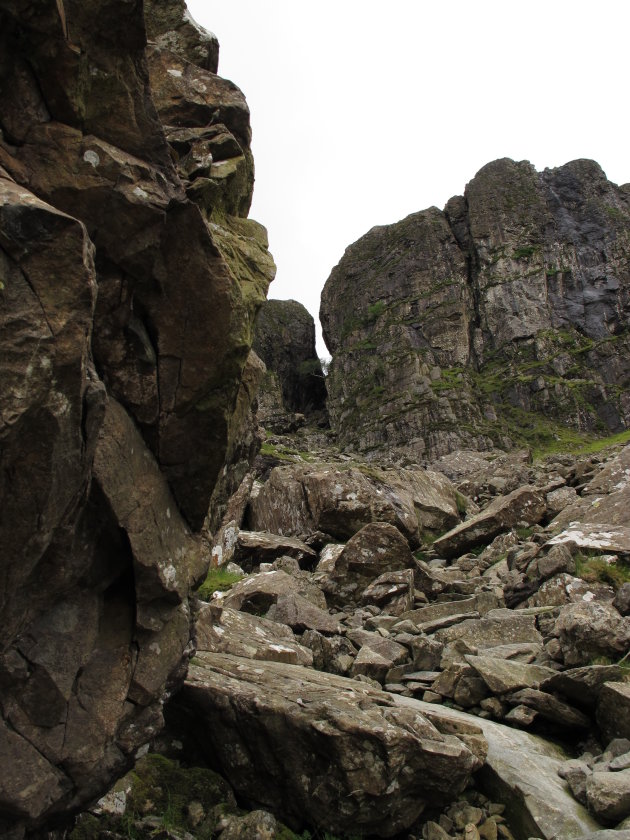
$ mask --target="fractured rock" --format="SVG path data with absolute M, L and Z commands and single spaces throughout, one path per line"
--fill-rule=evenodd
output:
M 314 663 L 311 651 L 299 644 L 293 633 L 289 628 L 271 620 L 213 604 L 200 603 L 196 620 L 196 630 L 197 650 L 202 651 L 226 653 L 255 660 L 285 662 L 298 665 L 310 666 Z
M 602 687 L 599 697 L 596 714 L 597 721 L 606 739 L 617 738 L 630 738 L 630 684 L 626 682 L 607 682 Z
M 559 616 L 555 623 L 554 633 L 558 636 L 566 666 L 588 664 L 594 658 L 600 656 L 619 658 L 630 650 L 630 618 L 622 616 L 609 604 L 592 601 L 582 601 L 561 607 Z
M 546 509 L 544 498 L 535 487 L 522 487 L 503 497 L 497 498 L 482 512 L 468 519 L 436 540 L 432 548 L 447 558 L 455 557 L 481 544 L 488 543 L 503 531 L 507 531 L 518 523 L 537 524 L 543 517 Z
M 232 559 L 246 571 L 256 567 L 262 562 L 272 562 L 282 556 L 294 557 L 303 565 L 312 564 L 317 558 L 316 552 L 302 541 L 295 538 L 285 537 L 264 532 L 256 532 L 239 530 Z
M 391 696 L 356 681 L 280 663 L 266 663 L 264 668 L 235 656 L 201 653 L 193 664 L 178 702 L 195 715 L 196 737 L 241 797 L 264 802 L 297 826 L 306 821 L 334 832 L 358 831 L 389 837 L 412 824 L 427 802 L 448 801 L 466 786 L 477 760 L 456 736 L 443 735 L 418 711 L 393 707 Z
M 490 656 L 476 656 L 466 655 L 466 660 L 478 673 L 491 691 L 497 694 L 502 694 L 515 691 L 521 688 L 537 685 L 547 678 L 556 675 L 553 670 L 542 666 L 504 659 L 500 659 Z
M 414 562 L 407 542 L 395 527 L 386 523 L 373 523 L 365 526 L 349 540 L 335 562 L 334 568 L 319 582 L 330 602 L 341 605 L 351 602 L 359 602 L 366 588 L 384 573 L 401 571 L 413 567 Z

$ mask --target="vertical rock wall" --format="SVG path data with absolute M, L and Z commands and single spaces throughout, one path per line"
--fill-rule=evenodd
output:
M 253 182 L 248 106 L 238 88 L 216 75 L 217 39 L 194 25 L 182 2 L 127 2 L 123 0 L 0 0 L 0 635 L 0 762 L 0 833 L 14 826 L 41 826 L 99 794 L 161 724 L 161 704 L 184 674 L 189 638 L 188 593 L 206 565 L 198 533 L 232 457 L 244 457 L 238 440 L 252 384 L 241 387 L 256 312 L 274 272 L 264 229 L 247 218 Z
M 630 424 L 630 192 L 609 182 L 596 162 L 580 160 L 538 174 L 530 164 L 503 159 L 484 166 L 467 187 L 464 196 L 453 197 L 442 212 L 432 207 L 393 225 L 375 228 L 348 248 L 327 282 L 322 295 L 321 316 L 325 340 L 333 357 L 328 379 L 330 421 L 344 443 L 365 450 L 386 448 L 403 450 L 413 457 L 436 457 L 458 448 L 544 444 L 575 431 L 602 433 L 621 430 Z

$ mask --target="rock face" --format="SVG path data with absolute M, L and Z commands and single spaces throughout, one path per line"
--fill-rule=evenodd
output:
M 217 40 L 194 25 L 180 0 L 128 4 L 122 0 L 76 3 L 1 1 L 0 6 L 0 482 L 1 627 L 0 684 L 2 766 L 16 768 L 0 780 L 0 824 L 36 826 L 97 796 L 161 725 L 163 701 L 183 677 L 190 638 L 189 592 L 205 567 L 197 531 L 230 483 L 230 462 L 250 455 L 244 429 L 256 377 L 248 360 L 255 315 L 274 271 L 263 228 L 246 219 L 253 180 L 248 108 L 239 89 L 216 75 Z
M 348 248 L 324 287 L 320 314 L 325 340 L 333 357 L 327 382 L 331 423 L 343 443 L 365 450 L 392 446 L 420 456 L 435 458 L 459 448 L 484 449 L 492 445 L 537 444 L 566 431 L 567 424 L 577 430 L 622 430 L 630 421 L 629 382 L 630 275 L 628 268 L 630 209 L 628 189 L 615 187 L 593 161 L 579 160 L 539 174 L 529 163 L 503 159 L 486 165 L 467 186 L 465 196 L 452 197 L 443 212 L 432 207 L 393 225 L 375 228 Z
M 326 390 L 321 364 L 316 354 L 315 341 L 315 325 L 312 317 L 302 304 L 292 300 L 272 300 L 263 304 L 257 316 L 253 346 L 255 351 L 265 364 L 270 377 L 275 377 L 280 385 L 284 406 L 287 411 L 311 415 L 317 412 L 325 412 Z

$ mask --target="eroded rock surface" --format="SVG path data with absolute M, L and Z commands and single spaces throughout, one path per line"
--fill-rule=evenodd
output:
M 0 745 L 3 766 L 17 768 L 0 780 L 0 826 L 38 826 L 98 796 L 162 725 L 162 705 L 184 676 L 191 642 L 189 594 L 208 564 L 198 533 L 212 504 L 217 508 L 243 476 L 229 464 L 248 460 L 254 440 L 244 431 L 256 377 L 248 360 L 255 314 L 274 271 L 263 228 L 246 219 L 253 180 L 248 108 L 240 90 L 216 75 L 217 40 L 194 25 L 181 0 L 147 4 L 108 0 L 99 3 L 5 2 L 0 5 L 0 317 L 2 324 L 0 420 L 0 551 L 2 555 L 0 701 L 3 717 Z
M 484 166 L 467 186 L 464 196 L 453 197 L 442 211 L 432 207 L 389 226 L 376 227 L 349 247 L 324 286 L 320 314 L 325 340 L 333 358 L 327 382 L 331 423 L 345 445 L 364 450 L 393 449 L 433 460 L 459 448 L 478 449 L 545 441 L 568 425 L 581 430 L 595 430 L 602 424 L 612 432 L 626 428 L 630 419 L 628 345 L 630 276 L 628 270 L 630 211 L 627 191 L 609 182 L 596 162 L 581 159 L 539 174 L 528 162 L 502 159 Z
M 199 717 L 199 736 L 206 750 L 219 762 L 237 793 L 282 813 L 298 827 L 305 819 L 336 832 L 362 831 L 388 837 L 412 824 L 427 803 L 447 800 L 463 789 L 478 760 L 456 736 L 443 735 L 418 712 L 394 707 L 390 696 L 358 682 L 294 666 L 266 662 L 264 669 L 245 659 L 219 654 L 201 654 L 192 666 L 178 703 Z

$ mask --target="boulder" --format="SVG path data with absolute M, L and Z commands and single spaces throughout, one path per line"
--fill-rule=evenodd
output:
M 313 564 L 318 559 L 315 551 L 299 539 L 261 532 L 256 532 L 239 530 L 232 559 L 245 570 L 248 571 L 260 565 L 261 562 L 272 562 L 279 557 L 286 556 L 295 558 L 304 566 Z
M 560 747 L 532 734 L 488 720 L 476 717 L 475 722 L 480 727 L 487 742 L 487 754 L 484 765 L 477 778 L 484 791 L 492 800 L 506 803 L 506 815 L 511 825 L 520 826 L 521 836 L 543 838 L 547 840 L 562 837 L 578 837 L 601 828 L 587 810 L 572 797 L 565 783 L 558 775 L 558 770 L 567 757 Z M 446 721 L 468 723 L 470 716 L 455 710 L 396 695 L 395 704 L 418 710 L 431 719 L 441 731 Z
M 459 520 L 456 492 L 448 480 L 439 474 L 418 470 L 380 470 L 376 468 L 337 467 L 325 464 L 298 464 L 275 468 L 250 506 L 250 524 L 253 529 L 303 538 L 318 531 L 329 534 L 335 539 L 346 540 L 368 523 L 385 522 L 396 526 L 412 545 L 419 545 L 421 532 L 426 529 L 440 531 L 450 527 Z
M 519 608 L 525 608 L 561 606 L 572 603 L 587 602 L 593 601 L 610 602 L 614 596 L 614 590 L 606 584 L 588 582 L 567 573 L 560 573 L 545 581 L 527 598 L 519 603 Z
M 630 683 L 612 681 L 603 684 L 598 699 L 596 714 L 597 722 L 604 736 L 608 740 L 612 738 L 630 738 Z
M 412 569 L 406 569 L 401 571 L 387 572 L 378 577 L 364 589 L 361 598 L 361 604 L 373 604 L 384 610 L 387 614 L 398 616 L 411 610 L 414 602 L 414 575 Z
M 549 545 L 559 545 L 567 543 L 572 543 L 579 548 L 610 553 L 630 554 L 630 526 L 616 525 L 608 523 L 599 524 L 590 522 L 586 520 L 575 524 L 565 529 L 556 536 L 549 540 Z
M 358 654 L 355 659 L 350 672 L 351 676 L 355 677 L 361 675 L 369 677 L 381 683 L 385 682 L 388 672 L 395 666 L 401 664 L 408 659 L 408 652 L 405 647 L 388 638 L 378 637 L 368 641 L 361 646 Z
M 557 672 L 542 681 L 539 686 L 542 691 L 553 693 L 558 692 L 579 707 L 591 711 L 595 709 L 602 689 L 605 683 L 620 680 L 623 675 L 622 667 L 615 665 L 590 665 Z
M 571 666 L 589 664 L 593 658 L 602 657 L 619 658 L 628 652 L 630 645 L 630 618 L 621 616 L 610 604 L 593 601 L 582 601 L 561 607 L 559 615 L 555 623 L 554 633 L 559 640 L 565 664 Z
M 305 598 L 316 607 L 326 610 L 326 600 L 321 590 L 306 577 L 298 577 L 279 570 L 273 570 L 248 576 L 235 583 L 226 595 L 221 598 L 221 604 L 229 608 L 261 615 L 266 613 L 269 609 L 281 596 L 296 594 Z
M 536 686 L 557 673 L 551 669 L 542 666 L 488 656 L 478 656 L 466 655 L 466 660 L 478 673 L 492 692 L 500 694 L 516 691 L 521 688 Z
M 535 643 L 542 644 L 542 637 L 536 628 L 535 615 L 523 615 L 507 610 L 492 610 L 485 617 L 478 619 L 467 619 L 451 627 L 437 631 L 434 639 L 444 644 L 460 640 L 479 649 L 490 648 L 501 645 L 523 643 Z
M 563 509 L 550 524 L 555 528 L 571 529 L 573 523 L 580 523 L 578 528 L 585 536 L 591 528 L 583 523 L 600 526 L 594 532 L 622 528 L 627 530 L 630 524 L 628 514 L 630 507 L 630 446 L 627 445 L 600 467 L 586 484 L 580 497 L 572 504 Z M 624 537 L 624 544 L 627 545 L 627 532 Z
M 616 822 L 630 816 L 630 770 L 624 770 L 617 772 L 593 772 L 586 780 L 586 795 L 588 808 L 598 819 L 608 822 Z
M 315 630 L 325 635 L 337 635 L 342 631 L 337 619 L 325 610 L 315 605 L 305 597 L 294 592 L 279 595 L 276 601 L 271 606 L 267 614 L 268 619 L 288 626 L 296 632 L 300 633 L 306 630 Z
M 338 636 L 327 637 L 315 630 L 306 630 L 301 637 L 302 644 L 309 647 L 313 653 L 313 668 L 338 675 L 347 676 L 358 651 L 349 638 Z
M 284 662 L 310 667 L 313 663 L 313 655 L 309 649 L 299 644 L 292 630 L 271 620 L 213 604 L 200 603 L 195 625 L 197 651 L 225 653 L 255 660 Z
M 545 512 L 545 501 L 540 491 L 533 487 L 522 487 L 503 497 L 497 498 L 484 510 L 468 519 L 436 540 L 433 545 L 435 551 L 448 558 L 455 557 L 477 546 L 488 543 L 501 533 L 510 529 L 520 522 L 535 524 L 541 520 Z
M 526 688 L 513 693 L 508 699 L 510 703 L 516 706 L 522 705 L 534 710 L 539 717 L 551 722 L 557 726 L 566 729 L 588 730 L 592 724 L 590 718 L 578 710 L 550 694 L 531 688 Z
M 390 696 L 364 684 L 309 669 L 269 662 L 263 669 L 244 659 L 223 654 L 201 653 L 191 666 L 186 685 L 176 701 L 194 715 L 197 740 L 239 794 L 252 802 L 263 802 L 296 828 L 306 822 L 335 833 L 355 831 L 389 837 L 412 825 L 426 803 L 447 802 L 465 787 L 478 761 L 456 736 L 442 734 L 417 711 L 395 707 Z
M 326 594 L 328 602 L 341 606 L 350 602 L 360 602 L 367 587 L 384 574 L 406 570 L 415 565 L 407 542 L 394 526 L 384 523 L 373 523 L 365 526 L 350 539 L 337 559 L 333 568 L 320 581 L 320 586 Z
M 613 601 L 613 605 L 622 616 L 630 616 L 630 582 L 626 582 L 621 585 L 617 592 Z

